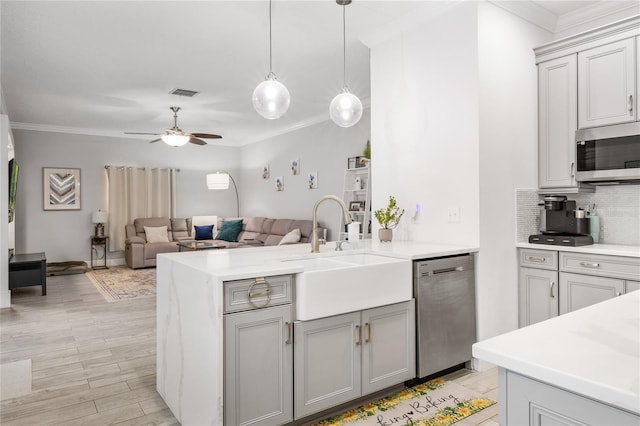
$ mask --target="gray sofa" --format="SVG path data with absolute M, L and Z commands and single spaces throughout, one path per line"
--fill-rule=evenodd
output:
M 183 241 L 193 241 L 194 237 L 190 218 L 140 218 L 134 220 L 133 224 L 126 225 L 125 258 L 126 264 L 131 268 L 135 269 L 156 266 L 156 255 L 160 253 L 175 252 L 179 251 L 178 242 Z M 278 245 L 284 236 L 292 230 L 300 229 L 301 238 L 298 243 L 306 243 L 311 241 L 312 225 L 312 220 L 275 219 L 260 217 L 245 217 L 241 218 L 228 218 L 227 220 L 243 219 L 243 225 L 236 242 L 217 240 L 203 240 L 218 243 L 227 248 L 256 247 Z M 156 227 L 167 226 L 168 242 L 147 242 L 144 226 L 149 227 Z M 225 219 L 219 218 L 214 228 L 213 235 L 217 234 Z M 323 228 L 319 228 L 319 236 L 323 235 Z

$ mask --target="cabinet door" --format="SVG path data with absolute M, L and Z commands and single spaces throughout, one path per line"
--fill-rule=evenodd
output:
M 579 128 L 584 128 L 636 121 L 635 101 L 636 91 L 635 80 L 636 76 L 635 49 L 634 38 L 629 38 L 578 53 L 578 120 Z
M 571 187 L 576 185 L 575 178 L 575 132 L 577 128 L 577 63 L 576 54 L 538 64 L 538 105 L 539 171 L 539 188 Z
M 575 426 L 596 425 L 637 426 L 639 417 L 629 412 L 618 409 L 606 404 L 536 380 L 507 371 L 506 386 L 506 399 L 500 403 L 505 405 L 506 418 L 500 424 L 515 425 L 546 426 Z
M 225 327 L 225 355 L 224 408 L 225 425 L 275 425 L 290 422 L 293 418 L 293 347 L 288 331 L 292 319 L 291 304 L 227 315 L 224 319 Z
M 560 315 L 569 312 L 624 294 L 624 280 L 561 272 L 560 275 Z
M 371 309 L 362 312 L 362 393 L 366 395 L 393 385 L 415 378 L 415 311 L 414 300 L 403 303 Z
M 640 290 L 640 281 L 634 281 L 629 280 L 625 281 L 625 292 L 628 293 L 635 291 Z
M 294 412 L 297 419 L 359 397 L 361 393 L 361 344 L 360 311 L 316 320 L 295 323 L 295 346 L 294 350 L 295 362 L 294 385 L 295 389 Z
M 519 327 L 523 327 L 554 317 L 558 315 L 558 273 L 557 271 L 528 268 L 521 267 L 519 274 Z

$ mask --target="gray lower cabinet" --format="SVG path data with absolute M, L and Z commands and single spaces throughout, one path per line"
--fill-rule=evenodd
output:
M 280 425 L 293 420 L 293 344 L 289 332 L 292 322 L 292 308 L 290 304 L 270 307 L 225 315 L 224 322 L 225 340 L 224 345 L 225 361 L 224 384 L 224 425 Z
M 524 327 L 557 316 L 559 311 L 558 299 L 558 272 L 554 270 L 547 270 L 521 267 L 519 273 L 519 327 Z
M 362 394 L 366 395 L 413 378 L 416 374 L 415 323 L 415 305 L 414 300 L 400 304 L 392 305 L 363 311 L 361 320 L 362 338 Z
M 586 307 L 623 294 L 625 290 L 625 284 L 624 280 L 579 274 L 560 272 L 560 314 L 562 314 Z
M 531 249 L 519 249 L 518 254 L 520 267 L 518 285 L 519 311 L 519 327 L 523 327 L 557 316 L 559 307 L 558 302 L 558 251 Z
M 505 408 L 501 407 L 500 424 L 507 425 L 520 425 L 541 426 L 545 425 L 572 426 L 598 425 L 637 426 L 640 421 L 640 417 L 628 412 L 537 380 L 508 371 L 500 369 L 499 373 L 500 381 L 499 385 L 505 397 Z
M 295 323 L 295 374 L 295 391 L 294 410 L 296 420 L 306 416 L 405 381 L 415 377 L 415 304 L 412 300 L 407 302 L 315 320 Z
M 640 281 L 636 281 L 626 280 L 626 286 L 625 290 L 627 294 L 628 293 L 634 291 L 640 290 Z
M 294 352 L 295 360 L 294 385 L 296 390 L 294 403 L 296 419 L 329 408 L 361 396 L 361 365 L 360 348 L 357 344 L 359 337 L 360 312 L 356 312 L 315 320 L 295 323 Z

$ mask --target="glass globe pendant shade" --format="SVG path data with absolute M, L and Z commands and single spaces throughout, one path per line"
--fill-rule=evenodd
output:
M 348 89 L 345 87 L 342 92 L 335 97 L 332 101 L 329 108 L 330 112 L 330 116 L 334 123 L 341 127 L 351 127 L 357 123 L 361 119 L 363 111 L 362 104 L 358 97 L 350 93 Z
M 173 134 L 166 134 L 162 136 L 161 137 L 162 141 L 171 146 L 176 147 L 182 146 L 186 144 L 189 140 L 191 138 L 187 135 L 179 134 L 171 133 Z
M 255 110 L 263 117 L 269 119 L 277 119 L 286 113 L 289 107 L 290 101 L 290 95 L 288 89 L 281 83 L 277 81 L 274 74 L 270 73 L 265 80 L 257 86 L 253 93 L 253 105 Z

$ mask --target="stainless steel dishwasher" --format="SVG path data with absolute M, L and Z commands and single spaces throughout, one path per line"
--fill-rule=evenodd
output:
M 418 377 L 421 378 L 471 360 L 471 345 L 476 342 L 476 322 L 474 260 L 472 254 L 442 258 L 414 261 L 414 293 L 417 305 L 417 357 Z

